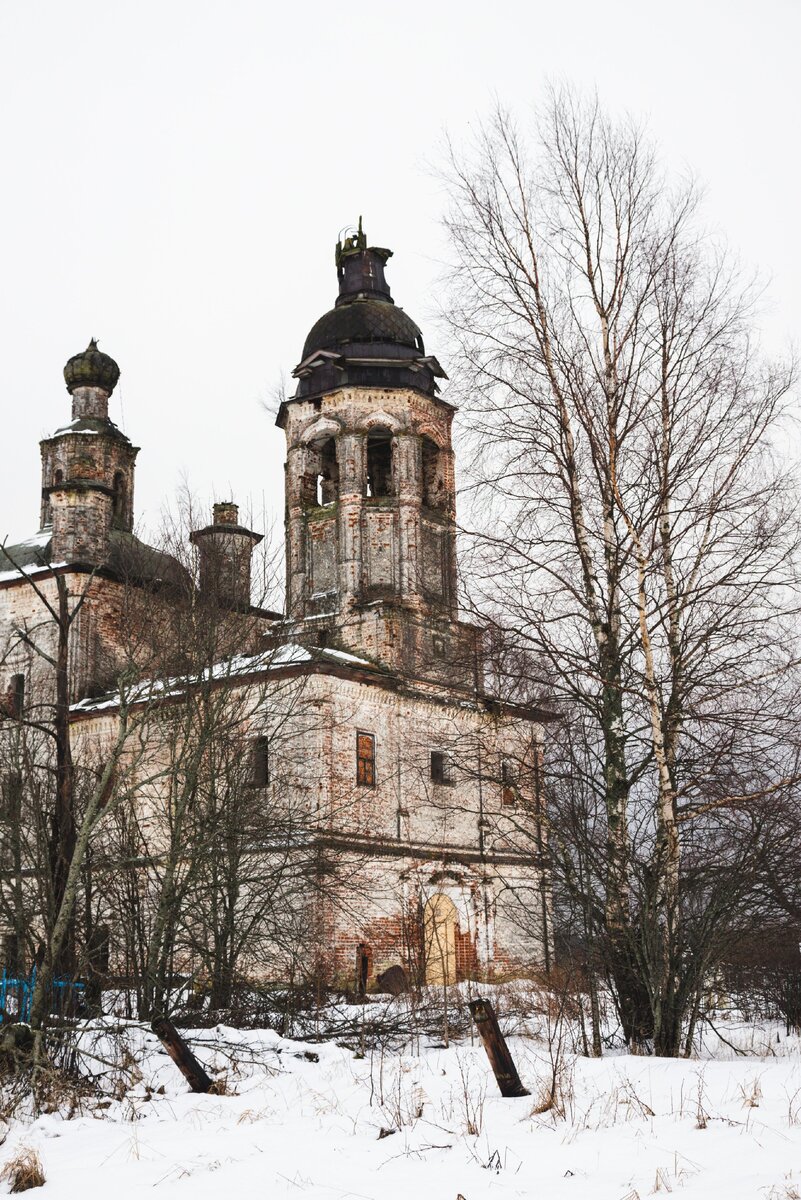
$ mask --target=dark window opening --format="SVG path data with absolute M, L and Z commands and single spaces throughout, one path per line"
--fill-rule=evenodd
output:
M 43 487 L 43 510 L 44 514 L 43 521 L 44 525 L 52 523 L 52 503 L 49 489 Z M 63 471 L 59 469 L 54 472 L 52 482 L 52 487 L 58 487 L 63 481 Z
M 25 703 L 25 678 L 24 674 L 18 674 L 13 676 L 11 681 L 10 714 L 14 719 L 21 719 L 24 713 Z
M 375 787 L 375 738 L 372 734 L 357 732 L 357 785 Z
M 513 763 L 504 759 L 501 763 L 502 806 L 507 807 L 514 807 L 517 803 L 517 795 L 516 774 Z
M 447 499 L 445 483 L 444 458 L 444 453 L 431 438 L 424 437 L 422 443 L 422 462 L 423 504 L 427 507 L 440 510 L 445 508 Z
M 453 783 L 452 766 L 451 767 L 450 755 L 442 751 L 432 751 L 430 755 L 430 775 L 431 781 L 437 784 L 441 784 L 448 785 Z
M 336 444 L 333 438 L 329 438 L 322 446 L 319 451 L 320 459 L 320 471 L 317 482 L 318 492 L 318 504 L 325 505 L 336 502 L 338 492 L 339 476 L 336 452 Z
M 112 511 L 112 520 L 115 527 L 118 528 L 124 527 L 126 516 L 126 487 L 124 473 L 118 472 L 114 475 L 113 486 Z
M 363 996 L 366 994 L 371 964 L 371 954 L 369 946 L 365 943 L 359 943 L 357 947 L 356 962 L 356 990 L 358 995 Z
M 367 440 L 366 480 L 366 496 L 371 497 L 391 496 L 395 494 L 393 439 L 389 430 L 379 427 L 369 432 Z
M 324 648 L 329 646 L 329 630 L 324 629 L 317 632 L 317 643 L 319 647 Z
M 251 754 L 251 784 L 255 787 L 263 787 L 269 785 L 269 761 L 268 738 L 260 737 L 253 742 Z
M 303 501 L 306 505 L 319 507 L 335 503 L 338 497 L 339 475 L 335 438 L 329 438 L 321 443 L 308 447 L 306 453 L 306 472 L 303 479 Z

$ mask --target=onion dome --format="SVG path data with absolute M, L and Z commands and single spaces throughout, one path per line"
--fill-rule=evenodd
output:
M 110 396 L 119 379 L 120 371 L 117 363 L 109 356 L 98 349 L 96 340 L 92 339 L 85 351 L 70 358 L 64 369 L 64 377 L 68 390 L 71 394 L 77 387 L 92 387 L 103 388 Z
M 410 387 L 430 395 L 437 392 L 436 377 L 446 377 L 435 358 L 426 356 L 422 333 L 414 321 L 394 303 L 385 276 L 385 266 L 392 253 L 389 249 L 368 246 L 360 219 L 357 232 L 337 244 L 335 257 L 339 291 L 334 307 L 316 321 L 306 338 L 300 363 L 293 373 L 299 382 L 296 399 L 344 386 Z

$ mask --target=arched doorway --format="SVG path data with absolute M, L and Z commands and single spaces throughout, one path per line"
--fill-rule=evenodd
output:
M 424 910 L 425 965 L 425 979 L 428 984 L 452 984 L 456 982 L 456 936 L 457 910 L 450 898 L 442 894 L 436 894 L 427 901 Z
M 371 968 L 372 956 L 370 948 L 366 943 L 361 942 L 357 945 L 356 956 L 356 991 L 357 995 L 362 996 L 366 995 Z

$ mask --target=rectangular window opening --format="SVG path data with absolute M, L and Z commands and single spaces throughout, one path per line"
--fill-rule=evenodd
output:
M 369 733 L 357 732 L 357 785 L 375 787 L 375 736 Z
M 437 784 L 449 785 L 453 783 L 452 765 L 450 756 L 447 752 L 441 751 L 431 751 L 430 756 L 430 775 L 431 781 Z
M 11 716 L 16 719 L 21 719 L 24 713 L 25 701 L 25 678 L 24 674 L 17 674 L 12 677 L 11 684 Z
M 262 736 L 255 739 L 252 745 L 251 772 L 251 784 L 255 787 L 263 787 L 269 785 L 269 750 L 267 737 Z

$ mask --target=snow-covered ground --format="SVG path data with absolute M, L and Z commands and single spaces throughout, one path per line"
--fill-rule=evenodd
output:
M 37 1195 L 84 1200 L 123 1200 L 135 1196 L 192 1197 L 302 1197 L 306 1200 L 439 1200 L 528 1197 L 550 1200 L 637 1200 L 663 1191 L 705 1200 L 790 1200 L 801 1197 L 801 1046 L 773 1028 L 756 1029 L 722 1021 L 720 1028 L 727 1041 L 751 1052 L 742 1058 L 710 1031 L 698 1059 L 670 1061 L 613 1054 L 598 1061 L 565 1054 L 560 1083 L 562 1113 L 539 1112 L 550 1074 L 549 1047 L 542 1039 L 516 1036 L 508 1040 L 531 1098 L 502 1100 L 480 1044 L 467 1039 L 444 1050 L 423 1041 L 416 1053 L 367 1051 L 365 1058 L 332 1042 L 306 1043 L 281 1038 L 273 1031 L 241 1031 L 223 1027 L 186 1033 L 198 1055 L 229 1094 L 194 1096 L 149 1030 L 126 1024 L 102 1053 L 118 1056 L 122 1045 L 131 1051 L 128 1087 L 70 1119 L 58 1113 L 12 1122 L 0 1155 L 0 1166 L 25 1146 L 39 1152 L 48 1182 Z

